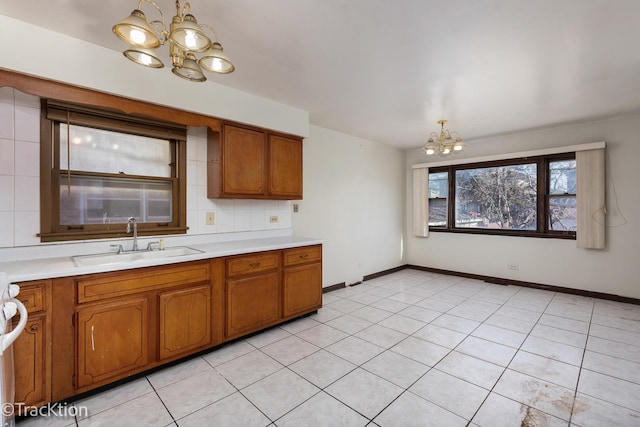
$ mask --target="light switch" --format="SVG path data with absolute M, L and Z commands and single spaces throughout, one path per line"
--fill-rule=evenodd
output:
M 215 221 L 215 213 L 213 212 L 207 212 L 206 215 L 206 225 L 214 225 Z

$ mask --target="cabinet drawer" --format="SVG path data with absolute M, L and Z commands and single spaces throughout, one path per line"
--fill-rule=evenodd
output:
M 296 248 L 288 249 L 284 251 L 284 267 L 288 266 L 306 263 L 311 262 L 316 262 L 322 259 L 322 245 L 315 245 L 311 246 Z
M 111 274 L 99 274 L 92 276 L 87 276 L 76 280 L 77 288 L 78 303 L 100 300 L 152 290 L 157 290 L 179 285 L 209 281 L 210 277 L 209 263 L 196 263 L 194 264 L 183 264 L 176 266 L 156 267 L 124 271 Z
M 276 251 L 271 252 L 259 253 L 244 256 L 240 256 L 227 259 L 226 266 L 227 277 L 233 277 L 245 275 L 276 269 L 280 267 L 280 253 Z
M 46 282 L 41 282 L 41 283 L 30 285 L 20 284 L 20 292 L 17 298 L 19 300 L 24 304 L 29 314 L 46 310 L 46 294 L 45 290 Z

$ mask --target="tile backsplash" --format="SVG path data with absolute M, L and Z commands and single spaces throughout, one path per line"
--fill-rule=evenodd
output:
M 40 106 L 38 97 L 28 95 L 7 87 L 1 87 L 0 92 L 0 248 L 18 247 L 40 245 L 39 233 L 40 215 L 39 200 Z M 242 232 L 257 232 L 264 230 L 290 229 L 292 225 L 292 201 L 207 199 L 206 149 L 206 128 L 189 128 L 187 142 L 187 215 L 188 235 L 199 235 Z M 214 225 L 208 225 L 205 220 L 209 212 L 214 212 Z M 270 222 L 270 217 L 278 216 L 277 223 Z

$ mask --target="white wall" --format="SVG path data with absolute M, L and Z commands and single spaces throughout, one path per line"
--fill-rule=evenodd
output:
M 40 246 L 40 240 L 37 236 L 40 224 L 39 188 L 40 130 L 40 106 L 38 98 L 10 88 L 0 88 L 0 248 Z M 189 128 L 187 139 L 187 223 L 189 235 L 209 235 L 225 233 L 254 232 L 291 229 L 291 201 L 208 199 L 206 195 L 206 151 L 207 147 L 206 128 Z M 206 212 L 214 212 L 215 225 L 206 225 Z M 269 223 L 269 216 L 278 216 L 278 223 Z
M 467 142 L 467 150 L 459 157 L 472 157 L 599 141 L 607 141 L 607 204 L 609 213 L 607 217 L 607 242 L 605 250 L 592 250 L 578 249 L 572 240 L 434 233 L 425 238 L 414 237 L 411 233 L 412 200 L 411 165 L 430 161 L 443 161 L 442 157 L 424 158 L 420 149 L 408 150 L 406 170 L 407 193 L 407 263 L 442 269 L 620 295 L 640 299 L 640 223 L 636 214 L 640 211 L 640 197 L 638 173 L 638 162 L 640 158 L 640 113 L 629 116 L 498 136 Z M 519 263 L 519 271 L 506 270 L 509 263 Z
M 309 137 L 305 139 L 303 148 L 304 200 L 299 202 L 299 212 L 293 214 L 293 234 L 324 239 L 324 258 L 323 285 L 328 286 L 344 282 L 351 284 L 362 280 L 363 276 L 398 266 L 403 264 L 402 244 L 404 221 L 404 181 L 405 153 L 401 150 L 311 125 Z

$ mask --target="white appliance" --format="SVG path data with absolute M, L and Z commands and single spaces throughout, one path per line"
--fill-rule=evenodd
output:
M 24 305 L 15 298 L 19 292 L 19 286 L 14 284 L 10 284 L 8 275 L 0 271 L 0 388 L 0 395 L 2 426 L 14 426 L 14 420 L 13 408 L 14 400 L 14 385 L 13 352 L 11 345 L 24 329 L 28 318 L 27 311 Z M 11 320 L 17 312 L 21 316 L 16 327 L 12 330 L 12 321 Z

